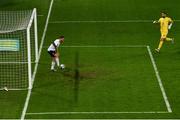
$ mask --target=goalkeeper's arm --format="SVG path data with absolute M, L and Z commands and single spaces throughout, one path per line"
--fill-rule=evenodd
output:
M 153 24 L 156 24 L 160 22 L 156 20 L 155 20 L 154 19 Z
M 173 24 L 173 21 L 169 23 L 168 29 L 170 30 Z

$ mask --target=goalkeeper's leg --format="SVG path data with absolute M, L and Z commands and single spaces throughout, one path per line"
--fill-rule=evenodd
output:
M 164 41 L 166 41 L 168 32 L 161 32 L 161 36 L 159 44 L 157 49 L 156 50 L 155 48 L 156 52 L 160 52 L 161 47 L 162 48 Z
M 174 43 L 174 38 L 166 38 L 166 41 L 170 41 L 173 45 Z
M 163 44 L 165 40 L 165 38 L 161 38 L 157 49 L 156 50 L 155 48 L 156 52 L 160 52 L 160 48 L 161 49 Z
M 167 37 L 168 33 L 169 32 L 162 32 L 162 38 L 164 38 L 166 42 L 167 41 L 172 42 L 173 45 L 174 42 L 174 38 L 169 38 Z

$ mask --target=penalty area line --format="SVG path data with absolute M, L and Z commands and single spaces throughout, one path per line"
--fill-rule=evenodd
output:
M 142 48 L 144 47 L 145 48 L 148 46 L 146 45 L 70 45 L 68 46 L 60 46 L 63 48 L 139 48 L 137 47 Z M 47 48 L 50 46 L 45 46 L 42 48 Z
M 70 23 L 151 23 L 154 21 L 152 20 L 110 20 L 109 21 L 107 20 L 102 21 L 104 20 L 96 20 L 98 21 L 92 20 L 81 20 L 77 21 L 79 20 L 75 21 L 77 20 L 71 20 L 73 21 L 69 20 L 71 21 L 66 20 L 68 21 L 52 21 L 48 23 L 55 24 Z M 174 20 L 174 22 L 180 22 L 180 20 Z
M 68 47 L 77 48 L 75 47 L 79 48 L 77 47 L 86 48 L 129 48 L 133 47 L 131 48 L 136 47 L 146 47 L 146 45 L 90 45 L 82 46 L 84 45 L 80 46 L 61 46 L 64 47 Z
M 168 114 L 172 113 L 172 111 L 168 100 L 163 86 L 161 81 L 160 76 L 158 72 L 157 67 L 155 62 L 151 51 L 149 46 L 145 45 L 101 45 L 97 46 L 99 45 L 95 45 L 79 46 L 73 45 L 71 46 L 61 46 L 64 47 L 80 47 L 85 48 L 87 47 L 92 48 L 96 48 L 103 47 L 101 48 L 108 47 L 112 48 L 115 47 L 120 47 L 118 48 L 124 47 L 122 48 L 127 47 L 145 47 L 148 51 L 149 55 L 151 59 L 151 61 L 153 65 L 154 71 L 155 69 L 156 76 L 158 80 L 159 85 L 161 89 L 161 91 L 163 95 L 164 100 L 166 104 L 167 108 L 168 111 L 155 111 L 139 112 L 122 112 L 124 111 L 120 112 L 32 112 L 26 113 L 27 116 L 36 115 L 61 115 L 66 114 L 64 115 L 79 114 Z M 49 47 L 47 46 L 46 46 L 44 47 Z
M 165 114 L 170 112 L 164 111 L 150 111 L 148 112 L 46 112 L 32 113 L 26 113 L 26 115 L 55 115 L 70 114 Z
M 159 86 L 163 97 L 164 101 L 166 105 L 166 107 L 169 113 L 172 113 L 171 105 L 170 104 L 167 96 L 165 90 L 160 76 L 159 73 L 157 66 L 151 51 L 150 46 L 147 46 L 147 49 L 151 60 L 152 66 L 153 64 L 154 71 L 156 75 L 156 77 L 158 81 Z

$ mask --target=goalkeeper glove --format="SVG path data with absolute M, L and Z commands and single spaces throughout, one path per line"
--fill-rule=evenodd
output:
M 172 26 L 172 22 L 168 27 L 169 31 L 170 30 Z
M 153 21 L 153 24 L 157 23 L 157 21 Z

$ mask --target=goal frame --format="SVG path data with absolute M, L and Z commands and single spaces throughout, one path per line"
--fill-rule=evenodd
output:
M 28 24 L 28 26 L 26 30 L 27 34 L 27 47 L 28 63 L 28 82 L 29 80 L 28 85 L 29 83 L 28 87 L 29 85 L 28 89 L 32 89 L 32 73 L 31 58 L 31 42 L 30 33 L 30 29 L 32 25 L 33 21 L 34 23 L 34 33 L 35 37 L 34 35 L 35 39 L 35 63 L 39 62 L 38 61 L 38 40 L 37 25 L 37 10 L 38 9 L 34 8 L 32 13 L 31 16 L 30 20 Z
M 37 64 L 38 64 L 39 59 L 38 42 L 38 37 L 37 20 L 37 9 L 35 8 L 34 7 L 31 13 L 30 18 L 28 22 L 26 27 L 24 29 L 20 29 L 20 30 L 24 30 L 26 34 L 25 38 L 26 38 L 27 59 L 27 62 L 23 62 L 23 64 L 27 64 L 27 87 L 21 88 L 6 88 L 5 86 L 1 88 L 0 89 L 1 90 L 5 90 L 5 88 L 8 90 L 28 90 L 32 89 L 33 85 L 32 86 L 33 82 L 33 78 L 34 80 L 33 76 L 35 69 L 34 67 L 34 70 L 32 70 L 33 66 L 32 68 L 32 63 Z M 31 32 L 32 28 L 33 30 L 33 39 L 30 37 L 32 37 Z M 33 44 L 33 48 L 31 48 L 32 46 L 31 42 L 35 43 Z M 21 64 L 21 62 L 14 62 L 15 64 L 17 63 Z M 32 55 L 33 55 L 35 59 L 34 58 L 32 62 L 32 56 Z M 31 50 L 34 49 L 33 54 L 32 54 Z M 0 62 L 1 63 L 10 63 L 8 62 Z M 13 63 L 12 61 L 11 63 Z

